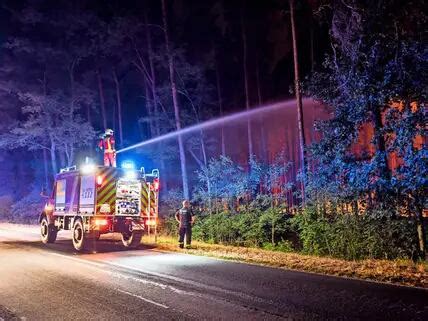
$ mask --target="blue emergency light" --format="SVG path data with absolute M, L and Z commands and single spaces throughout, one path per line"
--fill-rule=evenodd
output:
M 123 163 L 122 161 L 121 167 L 126 170 L 135 170 L 135 166 L 134 162 L 130 161 L 124 161 Z

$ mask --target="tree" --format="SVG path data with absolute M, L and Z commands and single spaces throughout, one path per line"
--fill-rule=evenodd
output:
M 243 68 L 245 96 L 245 106 L 248 111 L 250 107 L 249 86 L 248 79 L 247 45 L 247 34 L 245 26 L 244 11 L 241 11 L 241 30 L 243 58 Z M 253 149 L 252 134 L 252 127 L 250 118 L 248 118 L 247 123 L 248 148 L 248 157 L 251 158 L 254 153 Z M 244 3 L 245 6 L 245 0 Z
M 0 147 L 11 149 L 20 148 L 24 148 L 30 151 L 37 150 L 48 150 L 51 156 L 52 174 L 55 175 L 58 171 L 56 156 L 56 152 L 63 152 L 66 156 L 67 166 L 71 166 L 74 162 L 75 149 L 80 146 L 87 146 L 91 144 L 95 136 L 93 128 L 86 122 L 76 115 L 70 121 L 68 108 L 64 98 L 61 94 L 57 94 L 48 96 L 26 93 L 19 95 L 19 100 L 23 103 L 22 112 L 25 119 L 19 121 L 13 125 L 8 133 L 2 135 L 0 139 Z
M 220 117 L 224 116 L 223 115 L 223 101 L 221 83 L 220 78 L 220 74 L 219 70 L 220 68 L 217 55 L 217 52 L 214 47 L 214 50 L 215 70 L 216 80 L 217 98 L 218 102 L 219 112 Z M 226 156 L 226 149 L 225 138 L 224 127 L 222 124 L 221 129 L 221 134 L 220 132 L 221 138 L 221 154 L 222 156 Z
M 309 181 L 311 198 L 332 199 L 343 204 L 352 202 L 356 215 L 361 211 L 385 210 L 392 216 L 404 213 L 416 219 L 420 254 L 425 257 L 426 237 L 422 220 L 422 209 L 426 204 L 426 186 L 427 164 L 422 159 L 426 153 L 426 146 L 422 137 L 426 137 L 426 107 L 427 95 L 426 86 L 427 54 L 426 47 L 422 42 L 426 17 L 423 10 L 423 1 L 416 1 L 403 7 L 399 1 L 390 0 L 377 3 L 366 1 L 334 2 L 330 16 L 330 25 L 332 53 L 325 61 L 323 70 L 315 74 L 309 87 L 309 93 L 332 108 L 332 119 L 318 125 L 323 134 L 322 140 L 311 148 L 317 167 Z M 357 151 L 355 147 L 365 128 L 369 128 L 373 133 L 371 142 Z
M 175 74 L 174 59 L 170 47 L 168 31 L 167 15 L 167 11 L 166 7 L 165 0 L 162 0 L 162 12 L 163 22 L 165 41 L 166 50 L 168 58 L 169 75 L 170 81 L 171 91 L 174 109 L 174 113 L 175 119 L 176 130 L 180 130 L 181 128 L 180 109 L 177 95 L 177 91 L 175 79 Z M 178 135 L 178 141 L 180 157 L 180 162 L 182 179 L 182 183 L 184 198 L 189 199 L 190 194 L 189 191 L 186 163 L 186 157 L 182 135 Z
M 119 138 L 120 146 L 123 145 L 123 139 L 124 141 L 123 135 L 122 114 L 122 103 L 120 85 L 120 81 L 115 68 L 113 68 L 112 74 L 115 85 L 115 89 L 117 108 L 118 120 L 119 134 Z
M 300 85 L 299 68 L 298 57 L 297 36 L 295 18 L 295 0 L 289 0 L 290 13 L 290 17 L 292 33 L 294 72 L 294 80 L 297 108 L 299 144 L 300 169 L 303 176 L 301 183 L 302 201 L 304 205 L 305 199 L 305 190 L 304 179 L 306 171 L 306 155 L 305 150 L 306 144 L 305 140 L 304 125 L 303 109 Z

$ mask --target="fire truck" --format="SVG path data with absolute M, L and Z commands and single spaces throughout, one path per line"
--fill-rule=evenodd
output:
M 41 239 L 43 243 L 55 243 L 59 230 L 71 230 L 73 246 L 77 251 L 93 249 L 102 234 L 111 233 L 120 233 L 123 246 L 133 248 L 140 244 L 143 233 L 156 228 L 158 213 L 159 183 L 159 172 L 156 168 L 150 173 L 145 173 L 144 167 L 137 171 L 132 163 L 125 163 L 119 168 L 100 166 L 90 163 L 86 163 L 79 168 L 75 166 L 61 169 L 60 173 L 56 175 L 53 190 L 39 218 L 41 230 Z

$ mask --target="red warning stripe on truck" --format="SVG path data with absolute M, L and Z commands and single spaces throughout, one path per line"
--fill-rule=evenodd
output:
M 98 188 L 97 193 L 97 208 L 96 212 L 99 214 L 113 214 L 115 210 L 116 192 L 116 182 L 118 174 L 116 168 L 102 168 L 97 175 L 101 177 L 101 184 Z
M 144 183 L 142 184 L 141 197 L 141 212 L 143 216 L 147 216 L 149 214 L 154 217 L 157 209 L 157 203 L 156 205 L 157 199 L 157 192 L 154 191 L 150 189 L 150 187 L 149 183 Z M 147 212 L 150 207 L 150 213 Z
M 147 183 L 143 182 L 142 184 L 141 193 L 141 211 L 142 215 L 146 216 L 147 215 L 148 201 L 148 196 L 149 188 Z

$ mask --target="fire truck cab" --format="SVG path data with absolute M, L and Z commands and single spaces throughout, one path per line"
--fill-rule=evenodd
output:
M 158 213 L 159 179 L 159 172 L 156 168 L 149 174 L 145 174 L 144 167 L 137 171 L 132 164 L 125 164 L 120 168 L 98 166 L 91 163 L 86 163 L 79 168 L 75 166 L 61 169 L 60 173 L 56 175 L 52 193 L 47 202 L 44 209 L 39 218 L 41 229 L 41 239 L 43 243 L 55 243 L 59 230 L 71 230 L 73 246 L 77 251 L 92 249 L 102 234 L 115 232 L 120 233 L 122 242 L 125 247 L 135 247 L 139 245 L 144 232 L 151 227 L 156 228 Z

